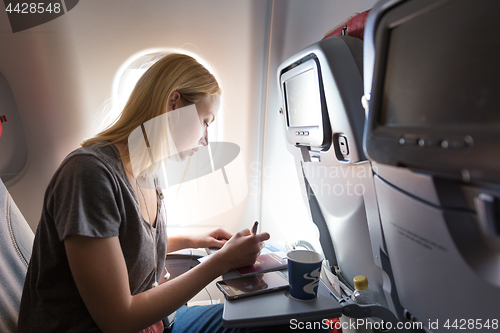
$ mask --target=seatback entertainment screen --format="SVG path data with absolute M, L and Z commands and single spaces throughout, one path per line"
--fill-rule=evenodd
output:
M 320 73 L 320 69 L 318 61 L 314 54 L 310 54 L 287 68 L 279 75 L 280 85 L 286 121 L 287 138 L 289 142 L 297 146 L 304 146 L 324 149 L 328 149 L 331 143 L 331 130 L 329 125 L 328 116 L 325 103 Z
M 306 71 L 301 73 L 285 82 L 285 92 L 288 117 L 288 127 L 294 127 L 319 126 L 321 123 L 321 102 L 319 90 L 316 84 L 316 76 L 312 68 Z
M 477 33 L 477 31 L 497 31 L 500 26 L 495 18 L 498 12 L 492 9 L 486 18 L 482 12 L 471 12 L 467 6 L 455 5 L 452 10 L 444 5 L 425 14 L 407 20 L 391 29 L 388 47 L 384 86 L 381 124 L 388 126 L 464 126 L 500 124 L 500 112 L 497 112 L 500 93 L 500 54 L 494 50 L 500 43 L 493 33 Z M 462 20 L 467 17 L 467 23 Z
M 447 1 L 408 1 L 390 10 L 377 24 L 372 40 L 368 45 L 373 45 L 374 49 L 364 48 L 368 55 L 365 66 L 374 68 L 372 82 L 369 118 L 364 141 L 366 151 L 371 160 L 379 163 L 406 167 L 435 174 L 439 176 L 467 181 L 484 181 L 500 183 L 500 175 L 497 171 L 500 167 L 500 113 L 498 109 L 498 97 L 500 93 L 500 21 L 498 17 L 500 6 L 497 1 L 479 0 L 473 2 L 465 0 Z

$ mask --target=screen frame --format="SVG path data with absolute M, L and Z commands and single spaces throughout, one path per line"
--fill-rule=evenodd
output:
M 450 3 L 445 0 L 426 0 L 418 2 L 400 2 L 396 5 L 389 8 L 378 17 L 367 22 L 367 29 L 371 30 L 367 35 L 371 40 L 365 40 L 365 51 L 368 55 L 365 59 L 365 67 L 374 68 L 370 90 L 365 92 L 365 97 L 369 98 L 369 114 L 365 129 L 364 144 L 365 152 L 371 160 L 379 163 L 404 167 L 448 178 L 458 179 L 466 182 L 475 181 L 484 181 L 500 183 L 500 154 L 493 153 L 500 150 L 500 131 L 498 125 L 475 125 L 446 127 L 432 126 L 385 126 L 382 121 L 385 79 L 390 44 L 391 30 L 417 15 L 423 15 Z
M 318 148 L 325 151 L 330 148 L 332 141 L 332 134 L 326 103 L 321 74 L 321 70 L 319 61 L 317 57 L 314 53 L 310 53 L 281 71 L 279 78 L 281 91 L 282 105 L 285 117 L 286 131 L 286 135 L 288 142 L 298 147 L 305 147 Z M 290 119 L 287 101 L 287 92 L 286 83 L 300 75 L 312 70 L 314 74 L 314 82 L 315 88 L 318 92 L 318 96 L 320 100 L 320 110 L 314 110 L 320 113 L 318 126 L 290 126 Z

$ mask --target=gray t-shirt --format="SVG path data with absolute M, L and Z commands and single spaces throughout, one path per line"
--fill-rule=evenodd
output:
M 155 248 L 151 225 L 142 218 L 139 202 L 127 177 L 116 146 L 112 145 L 95 144 L 74 151 L 66 157 L 50 182 L 45 195 L 42 215 L 36 232 L 33 251 L 24 286 L 19 315 L 18 332 L 84 332 L 97 327 L 86 308 L 74 282 L 67 259 L 63 240 L 69 235 L 80 235 L 94 237 L 109 237 L 118 236 L 128 270 L 130 291 L 132 295 L 145 291 L 151 287 L 155 276 L 154 271 L 156 266 L 158 279 L 162 276 L 167 242 L 164 204 L 159 199 L 156 228 L 156 247 L 158 262 L 155 266 Z

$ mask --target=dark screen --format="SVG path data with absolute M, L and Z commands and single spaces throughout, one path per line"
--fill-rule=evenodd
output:
M 500 94 L 500 10 L 496 0 L 474 0 L 475 8 L 481 8 L 476 14 L 467 3 L 471 0 L 453 1 L 453 6 L 443 5 L 399 23 L 390 32 L 382 104 L 381 125 L 393 126 L 431 127 L 445 125 L 457 126 L 486 124 L 500 125 L 499 99 Z M 485 16 L 484 7 L 491 7 Z
M 231 290 L 225 290 L 232 295 L 242 295 L 242 294 L 258 292 L 259 291 L 272 289 L 288 285 L 288 281 L 284 279 L 281 275 L 279 275 L 275 272 L 269 272 L 271 273 L 260 274 L 232 279 L 225 280 L 221 283 L 230 287 Z

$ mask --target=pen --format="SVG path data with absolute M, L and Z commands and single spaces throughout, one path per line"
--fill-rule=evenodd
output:
M 255 221 L 252 227 L 251 231 L 253 235 L 255 235 L 257 231 L 258 225 L 259 224 L 258 221 Z

